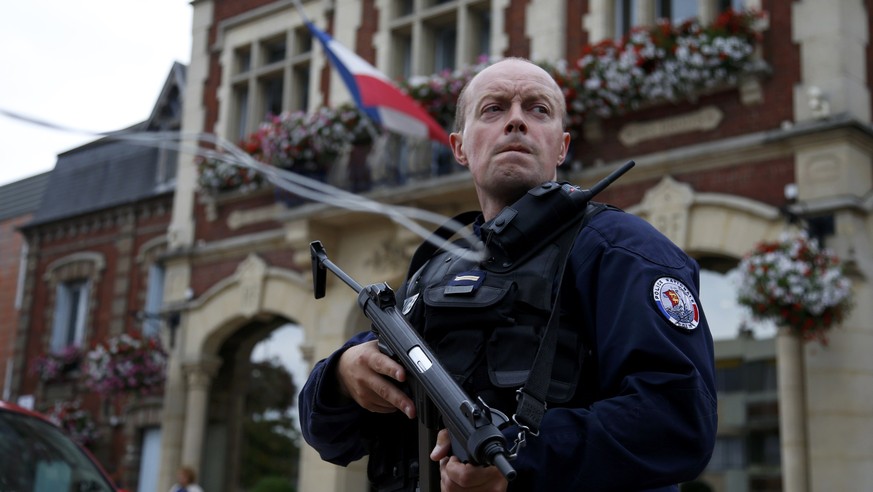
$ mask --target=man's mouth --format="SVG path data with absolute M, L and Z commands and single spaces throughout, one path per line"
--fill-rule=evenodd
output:
M 530 149 L 522 145 L 508 145 L 500 149 L 498 153 L 517 152 L 528 154 L 531 153 Z

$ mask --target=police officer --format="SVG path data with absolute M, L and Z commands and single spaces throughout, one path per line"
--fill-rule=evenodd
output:
M 409 284 L 404 312 L 463 387 L 511 416 L 515 392 L 528 374 L 518 366 L 531 362 L 551 310 L 559 310 L 559 341 L 539 436 L 531 436 L 512 463 L 519 476 L 510 483 L 493 467 L 468 464 L 451 455 L 448 434 L 442 430 L 430 459 L 439 462 L 441 486 L 443 491 L 497 491 L 678 490 L 677 483 L 693 479 L 707 466 L 714 444 L 717 423 L 712 338 L 699 302 L 699 269 L 696 263 L 644 221 L 611 207 L 590 216 L 575 238 L 566 261 L 539 254 L 510 272 L 491 272 L 487 266 L 448 261 L 430 261 Z M 471 172 L 483 214 L 474 229 L 481 232 L 503 210 L 539 184 L 556 179 L 556 170 L 568 152 L 570 135 L 564 131 L 565 103 L 561 90 L 548 73 L 526 60 L 513 58 L 494 63 L 474 77 L 459 97 L 456 132 L 450 136 L 454 158 Z M 371 333 L 361 333 L 316 365 L 300 395 L 300 414 L 304 438 L 326 460 L 342 466 L 370 454 L 368 474 L 375 490 L 413 490 L 416 471 L 415 406 L 401 384 L 408 378 L 402 366 L 380 352 Z M 446 283 L 458 278 L 477 278 L 481 274 L 501 295 L 494 305 L 484 305 L 476 282 L 468 293 L 441 304 Z M 551 288 L 560 291 L 541 307 L 533 300 Z M 502 431 L 513 442 L 519 428 L 511 424 Z M 549 283 L 536 282 L 537 275 L 546 276 Z M 549 245 L 537 245 L 537 251 L 546 251 Z

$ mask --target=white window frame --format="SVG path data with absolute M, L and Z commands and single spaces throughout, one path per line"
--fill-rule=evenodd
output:
M 379 45 L 387 47 L 381 60 L 389 77 L 406 79 L 418 76 L 428 76 L 447 68 L 453 69 L 476 64 L 481 56 L 494 56 L 498 26 L 492 21 L 502 13 L 496 12 L 498 2 L 486 0 L 388 0 L 383 2 L 388 8 L 381 9 L 382 17 L 379 24 L 388 26 L 384 33 L 389 41 Z M 453 30 L 457 35 L 450 38 L 441 34 Z M 454 51 L 448 54 L 447 49 Z
M 18 276 L 16 284 L 16 293 L 14 303 L 14 307 L 16 310 L 20 310 L 22 305 L 27 269 L 27 262 L 29 251 L 29 244 L 25 238 L 21 248 L 19 261 Z
M 660 18 L 659 13 L 661 2 L 670 0 L 591 0 L 590 5 L 590 10 L 584 23 L 588 29 L 590 41 L 593 44 L 608 38 L 619 39 L 625 34 L 622 30 L 622 23 L 616 18 L 625 6 L 630 6 L 631 10 L 629 14 L 630 27 L 652 25 Z M 721 0 L 697 0 L 697 15 L 702 23 L 707 24 L 716 19 L 720 12 L 720 6 Z M 761 0 L 731 0 L 735 5 L 743 9 L 761 9 Z M 673 19 L 676 23 L 684 19 Z
M 299 14 L 292 8 L 271 5 L 222 22 L 219 27 L 220 37 L 216 44 L 221 50 L 222 85 L 218 91 L 220 113 L 216 125 L 216 132 L 233 140 L 239 140 L 254 132 L 267 116 L 266 81 L 272 78 L 281 78 L 282 85 L 280 111 L 293 110 L 309 111 L 315 99 L 313 95 L 317 89 L 311 82 L 316 80 L 313 50 L 316 41 L 309 33 Z M 269 62 L 265 56 L 271 43 L 281 39 L 285 44 L 285 59 Z M 247 64 L 242 63 L 242 56 L 246 56 Z
M 150 492 L 156 490 L 160 467 L 160 452 L 162 436 L 162 429 L 159 427 L 147 427 L 142 430 L 142 436 L 140 446 L 141 454 L 140 456 L 138 492 Z
M 166 273 L 163 265 L 159 263 L 152 263 L 148 269 L 148 277 L 146 289 L 146 297 L 144 305 L 144 310 L 146 314 L 142 324 L 142 332 L 145 337 L 156 337 L 160 335 L 161 325 L 162 321 L 160 315 L 163 302 L 164 284 Z
M 56 288 L 56 296 L 50 347 L 53 352 L 57 352 L 71 345 L 82 346 L 85 336 L 85 328 L 88 317 L 89 297 L 91 285 L 90 279 L 77 279 L 59 283 Z

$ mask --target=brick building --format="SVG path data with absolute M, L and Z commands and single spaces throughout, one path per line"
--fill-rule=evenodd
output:
M 19 316 L 22 299 L 22 289 L 26 272 L 24 259 L 27 255 L 27 245 L 18 229 L 30 220 L 40 204 L 49 174 L 43 173 L 0 187 L 0 399 L 8 400 L 12 394 L 13 360 Z
M 140 447 L 152 427 L 160 427 L 160 400 L 127 394 L 99 395 L 83 384 L 84 353 L 97 344 L 124 333 L 157 338 L 162 325 L 142 313 L 158 313 L 162 304 L 163 270 L 160 258 L 166 247 L 175 183 L 177 153 L 172 146 L 160 143 L 148 145 L 108 136 L 59 155 L 55 168 L 45 175 L 45 191 L 29 219 L 17 225 L 28 246 L 23 263 L 28 271 L 21 286 L 19 314 L 13 335 L 15 339 L 9 393 L 18 401 L 47 414 L 58 402 L 77 404 L 89 413 L 98 433 L 90 449 L 121 484 L 136 484 L 140 463 Z M 136 134 L 179 131 L 182 91 L 185 81 L 185 66 L 174 64 L 149 119 L 126 130 Z M 33 371 L 38 359 L 49 354 L 74 354 L 58 373 L 50 376 Z
M 410 79 L 477 63 L 480 57 L 521 56 L 553 65 L 565 59 L 571 66 L 593 46 L 665 17 L 677 22 L 691 15 L 709 26 L 729 7 L 760 11 L 754 55 L 758 68 L 734 80 L 682 94 L 670 103 L 653 98 L 611 114 L 590 113 L 573 127 L 575 146 L 560 178 L 584 185 L 592 184 L 630 158 L 638 166 L 598 197 L 647 219 L 700 262 L 705 274 L 702 301 L 719 339 L 716 346 L 720 383 L 720 425 L 716 454 L 701 479 L 717 491 L 776 490 L 853 490 L 873 485 L 873 407 L 873 371 L 867 355 L 873 347 L 869 324 L 873 221 L 873 132 L 871 128 L 871 1 L 778 0 L 578 0 L 312 0 L 303 5 L 308 18 L 394 79 Z M 239 483 L 242 398 L 252 348 L 278 327 L 294 323 L 306 334 L 300 355 L 311 365 L 368 325 L 346 285 L 330 279 L 326 299 L 313 301 L 309 241 L 321 239 L 334 261 L 362 284 L 385 281 L 398 286 L 419 237 L 382 216 L 289 199 L 269 185 L 212 191 L 205 188 L 194 157 L 181 156 L 170 217 L 144 232 L 132 218 L 154 214 L 127 212 L 127 238 L 102 255 L 125 267 L 106 267 L 102 276 L 114 280 L 101 291 L 100 305 L 112 306 L 94 330 L 126 330 L 123 311 L 142 307 L 142 277 L 130 276 L 129 293 L 122 287 L 148 235 L 160 248 L 165 281 L 163 313 L 179 314 L 178 330 L 163 332 L 171 353 L 160 420 L 160 469 L 157 490 L 166 490 L 178 465 L 194 465 L 206 490 L 234 490 Z M 181 121 L 182 133 L 214 133 L 234 142 L 246 138 L 270 114 L 347 103 L 349 95 L 308 33 L 292 1 L 193 1 L 192 49 Z M 707 299 L 706 292 L 729 286 L 729 273 L 758 241 L 775 239 L 786 227 L 786 212 L 799 216 L 848 263 L 859 305 L 825 345 L 799 346 L 801 364 L 788 370 L 800 389 L 800 426 L 781 428 L 775 373 L 784 349 L 774 330 L 752 339 L 735 312 L 722 315 L 720 303 L 730 297 Z M 431 144 L 382 136 L 362 165 L 353 149 L 337 161 L 326 179 L 350 188 L 349 170 L 364 167 L 371 172 L 361 194 L 384 203 L 416 207 L 448 215 L 477 207 L 470 179 L 461 171 L 438 173 Z M 100 227 L 61 227 L 38 219 L 27 231 L 39 239 L 29 257 L 41 259 L 33 280 L 30 309 L 44 320 L 32 328 L 27 343 L 46 335 L 45 319 L 52 314 L 46 274 L 50 262 L 73 248 L 72 234 L 98 235 Z M 299 491 L 365 491 L 364 462 L 343 469 L 323 462 L 312 449 L 303 448 Z M 41 391 L 35 381 L 24 379 L 14 396 Z M 98 272 L 93 254 L 78 273 Z M 128 431 L 129 443 L 144 442 L 143 435 Z
M 575 63 L 588 46 L 619 37 L 634 26 L 652 26 L 661 16 L 678 21 L 690 15 L 710 24 L 728 7 L 761 11 L 755 55 L 761 70 L 666 103 L 651 99 L 625 113 L 587 117 L 576 127 L 574 152 L 562 178 L 590 185 L 629 158 L 638 166 L 599 197 L 646 218 L 697 259 L 719 282 L 758 241 L 776 238 L 785 227 L 784 209 L 815 219 L 818 233 L 853 267 L 856 296 L 869 298 L 871 181 L 870 2 L 743 0 L 654 1 L 466 0 L 306 1 L 305 15 L 392 78 L 405 79 L 475 64 L 479 56 L 524 56 L 536 61 Z M 327 300 L 312 302 L 308 242 L 321 239 L 335 261 L 361 282 L 387 281 L 396 286 L 402 279 L 405 260 L 419 239 L 382 217 L 313 203 L 289 208 L 276 203 L 272 188 L 209 194 L 198 188 L 196 167 L 185 161 L 181 164 L 167 255 L 167 302 L 181 313 L 180 335 L 171 362 L 163 418 L 162 465 L 166 471 L 184 462 L 202 469 L 208 487 L 235 482 L 239 378 L 251 347 L 273 327 L 297 322 L 307 335 L 302 354 L 311 363 L 326 355 L 352 332 L 368 327 L 346 287 L 330 281 Z M 350 99 L 290 1 L 194 1 L 193 50 L 185 111 L 183 131 L 213 132 L 232 140 L 244 139 L 269 114 L 284 110 L 313 110 L 322 104 L 337 105 Z M 873 371 L 862 356 L 873 342 L 865 323 L 870 307 L 862 303 L 825 348 L 807 345 L 800 375 L 805 384 L 803 436 L 783 431 L 794 442 L 800 440 L 808 465 L 799 470 L 792 461 L 773 465 L 773 442 L 780 439 L 772 392 L 757 395 L 772 404 L 733 403 L 723 411 L 731 423 L 719 438 L 718 456 L 739 452 L 740 456 L 721 460 L 702 478 L 718 490 L 780 489 L 782 480 L 808 482 L 810 490 L 847 489 L 872 482 L 871 471 L 869 389 Z M 424 173 L 374 186 L 366 195 L 389 203 L 419 207 L 449 215 L 476 205 L 469 181 L 462 172 L 439 175 Z M 321 462 L 311 450 L 303 449 L 300 490 L 365 490 L 362 463 L 343 470 Z M 383 163 L 430 170 L 431 147 L 414 141 L 387 148 Z M 750 363 L 752 367 L 772 365 L 777 351 L 771 339 Z M 725 374 L 745 358 L 722 345 Z M 786 190 L 797 190 L 795 205 L 787 203 Z M 725 329 L 739 334 L 738 321 Z

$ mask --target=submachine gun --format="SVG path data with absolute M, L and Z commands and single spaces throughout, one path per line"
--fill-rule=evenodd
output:
M 409 374 L 419 420 L 419 492 L 439 491 L 439 469 L 430 465 L 428 444 L 432 442 L 441 422 L 449 431 L 452 441 L 452 451 L 460 460 L 480 465 L 494 465 L 509 482 L 518 474 L 509 461 L 515 456 L 499 426 L 509 421 L 501 412 L 487 406 L 481 399 L 472 399 L 455 381 L 425 342 L 397 309 L 395 294 L 385 282 L 363 287 L 331 261 L 320 241 L 314 241 L 310 243 L 315 299 L 324 297 L 326 289 L 326 270 L 331 271 L 358 294 L 358 305 L 370 320 L 381 351 L 401 363 Z M 502 211 L 486 231 L 490 252 L 506 264 L 522 259 L 528 247 L 519 245 L 554 237 L 584 213 L 591 198 L 632 167 L 634 161 L 630 161 L 587 191 L 567 184 L 547 183 L 530 191 L 516 203 Z

